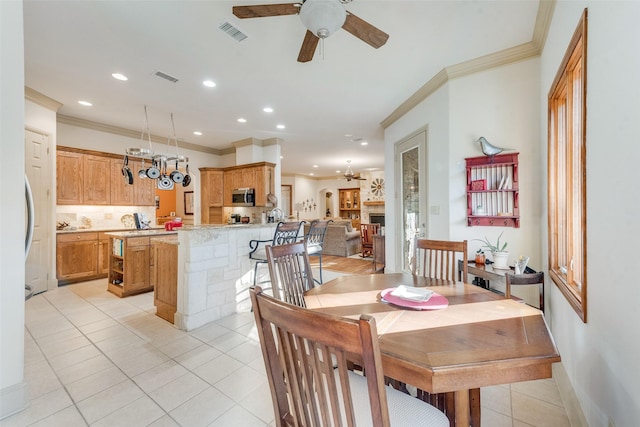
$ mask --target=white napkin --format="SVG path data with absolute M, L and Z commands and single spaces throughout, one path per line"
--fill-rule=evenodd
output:
M 412 301 L 420 302 L 424 302 L 428 301 L 434 292 L 431 290 L 425 288 L 421 288 L 409 287 L 404 285 L 400 285 L 391 292 L 391 295 L 407 300 Z

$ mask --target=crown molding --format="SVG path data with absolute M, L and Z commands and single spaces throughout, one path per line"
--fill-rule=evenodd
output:
M 508 64 L 539 56 L 545 43 L 555 6 L 557 0 L 541 0 L 538 8 L 532 41 L 444 68 L 395 109 L 392 113 L 381 122 L 381 126 L 386 129 L 448 82 L 453 79 L 480 72 Z
M 57 123 L 89 129 L 93 130 L 132 138 L 137 139 L 141 139 L 141 132 L 106 124 L 61 114 L 57 114 Z M 223 150 L 215 149 L 195 144 L 179 139 L 180 147 L 191 150 L 210 154 L 219 155 L 230 154 Z M 151 134 L 150 138 L 152 142 L 163 144 L 167 144 L 167 138 Z M 235 149 L 231 149 L 231 153 L 235 152 Z
M 35 90 L 29 87 L 25 86 L 25 99 L 26 99 L 44 107 L 55 112 L 59 111 L 58 110 L 63 104 Z

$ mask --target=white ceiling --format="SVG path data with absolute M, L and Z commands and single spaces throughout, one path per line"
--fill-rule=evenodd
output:
M 217 149 L 231 148 L 233 142 L 249 138 L 282 140 L 282 172 L 333 177 L 338 169 L 343 171 L 349 158 L 355 172 L 384 167 L 382 120 L 444 67 L 531 41 L 539 0 L 434 0 L 408 1 L 356 0 L 346 5 L 347 10 L 391 35 L 386 45 L 376 50 L 342 29 L 324 41 L 324 59 L 319 46 L 313 61 L 304 64 L 296 61 L 305 30 L 297 15 L 237 20 L 232 14 L 232 6 L 283 2 L 278 1 L 90 1 L 24 0 L 25 56 L 25 85 L 64 104 L 58 113 L 142 132 L 145 104 L 148 108 L 151 133 L 165 137 L 173 135 L 169 114 L 173 112 L 178 139 Z M 239 43 L 217 28 L 226 20 L 249 36 Z M 180 79 L 174 84 L 154 76 L 156 69 Z M 121 83 L 110 76 L 118 71 L 130 79 Z M 201 84 L 204 79 L 212 79 L 218 85 L 210 90 Z M 77 100 L 91 101 L 93 107 L 82 107 Z M 365 147 L 351 140 L 359 138 L 370 143 Z M 269 115 L 261 110 L 268 105 L 276 110 Z M 279 123 L 287 125 L 283 131 L 274 127 Z M 237 123 L 239 116 L 249 120 L 244 124 Z M 203 132 L 203 136 L 193 136 L 194 129 Z

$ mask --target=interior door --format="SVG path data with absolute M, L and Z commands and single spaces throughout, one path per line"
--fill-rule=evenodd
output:
M 399 214 L 400 221 L 396 221 L 400 228 L 397 235 L 402 237 L 397 243 L 396 253 L 402 254 L 402 271 L 410 271 L 413 253 L 413 243 L 414 237 L 427 237 L 427 217 L 426 208 L 427 204 L 426 165 L 426 130 L 423 130 L 396 144 L 395 150 L 396 168 L 396 192 L 400 195 Z
M 26 129 L 25 134 L 25 173 L 30 181 L 34 204 L 34 224 L 32 244 L 25 265 L 25 283 L 31 287 L 33 294 L 41 293 L 48 289 L 48 275 L 50 258 L 49 253 L 51 239 L 49 210 L 51 189 L 50 182 L 49 137 Z

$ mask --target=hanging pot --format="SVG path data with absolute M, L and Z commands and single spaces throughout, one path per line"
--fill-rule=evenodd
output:
M 142 179 L 147 178 L 147 171 L 145 168 L 144 162 L 144 158 L 142 158 L 142 161 L 141 168 L 138 172 L 138 177 Z
M 167 175 L 163 175 L 158 178 L 157 183 L 157 188 L 160 190 L 172 190 L 174 187 L 174 182 Z
M 153 159 L 151 167 L 146 170 L 146 174 L 148 178 L 153 179 L 158 179 L 160 176 L 160 169 L 158 168 L 157 161 Z
M 190 185 L 191 181 L 191 177 L 189 173 L 189 167 L 187 163 L 186 168 L 186 173 L 184 177 L 184 179 L 182 183 L 183 187 L 187 187 Z
M 170 177 L 173 182 L 177 184 L 182 183 L 184 180 L 184 174 L 178 170 L 178 161 L 176 160 L 175 166 L 175 170 L 171 172 Z
M 128 156 L 125 155 L 122 169 L 122 173 L 124 177 L 125 181 L 126 184 L 131 185 L 133 184 L 133 175 L 131 171 L 128 166 Z

